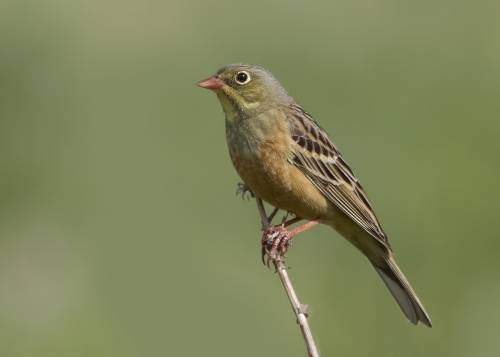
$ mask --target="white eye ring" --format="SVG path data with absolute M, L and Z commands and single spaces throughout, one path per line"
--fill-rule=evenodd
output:
M 239 85 L 243 85 L 248 83 L 251 79 L 250 75 L 248 72 L 244 71 L 239 71 L 235 76 L 234 78 L 237 84 L 238 83 Z

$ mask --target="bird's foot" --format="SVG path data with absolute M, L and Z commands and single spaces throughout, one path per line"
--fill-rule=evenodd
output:
M 262 238 L 262 259 L 263 263 L 269 267 L 271 261 L 276 261 L 282 259 L 286 253 L 290 245 L 293 234 L 282 225 L 278 225 L 276 226 L 271 226 L 267 228 L 263 231 Z
M 280 225 L 269 226 L 263 230 L 261 244 L 262 242 L 262 257 L 263 263 L 269 267 L 271 261 L 275 262 L 282 261 L 291 244 L 291 239 L 296 235 L 318 224 L 319 220 L 312 220 L 290 229 L 286 227 L 302 219 L 300 217 L 296 217 L 287 221 Z
M 254 193 L 252 192 L 246 184 L 240 182 L 240 183 L 237 184 L 237 188 L 236 193 L 237 196 L 241 196 L 242 199 L 250 199 L 251 197 L 255 197 Z

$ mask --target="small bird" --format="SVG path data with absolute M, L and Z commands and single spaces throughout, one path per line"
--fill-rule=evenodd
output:
M 284 235 L 280 250 L 284 253 L 290 236 L 319 223 L 331 226 L 363 253 L 378 273 L 408 319 L 414 324 L 421 322 L 431 328 L 430 318 L 410 284 L 396 263 L 388 238 L 375 214 L 364 190 L 355 175 L 325 131 L 287 92 L 270 72 L 258 66 L 245 64 L 231 64 L 223 67 L 214 75 L 198 83 L 200 87 L 214 90 L 225 113 L 226 137 L 231 159 L 244 184 L 253 194 L 279 209 L 289 212 L 309 222 Z

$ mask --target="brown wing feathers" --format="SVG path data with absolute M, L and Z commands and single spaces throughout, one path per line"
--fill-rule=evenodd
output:
M 291 162 L 296 165 L 327 198 L 370 234 L 388 246 L 388 240 L 374 212 L 362 187 L 351 169 L 343 159 L 339 151 L 329 138 L 324 130 L 315 122 L 311 116 L 300 107 L 295 105 L 290 108 L 288 120 L 290 124 L 292 139 L 296 144 Z

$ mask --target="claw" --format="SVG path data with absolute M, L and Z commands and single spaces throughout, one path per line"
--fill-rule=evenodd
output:
M 250 199 L 250 197 L 256 197 L 246 184 L 240 182 L 240 183 L 237 184 L 237 188 L 236 193 L 237 196 L 241 196 L 242 199 Z
M 285 215 L 282 218 L 281 224 L 284 225 L 285 223 L 286 221 L 287 223 L 288 217 L 290 214 L 290 213 L 288 210 Z
M 287 251 L 292 237 L 291 233 L 284 227 L 280 225 L 281 226 L 271 226 L 264 230 L 262 237 L 262 260 L 264 264 L 270 267 L 270 263 L 282 259 Z

